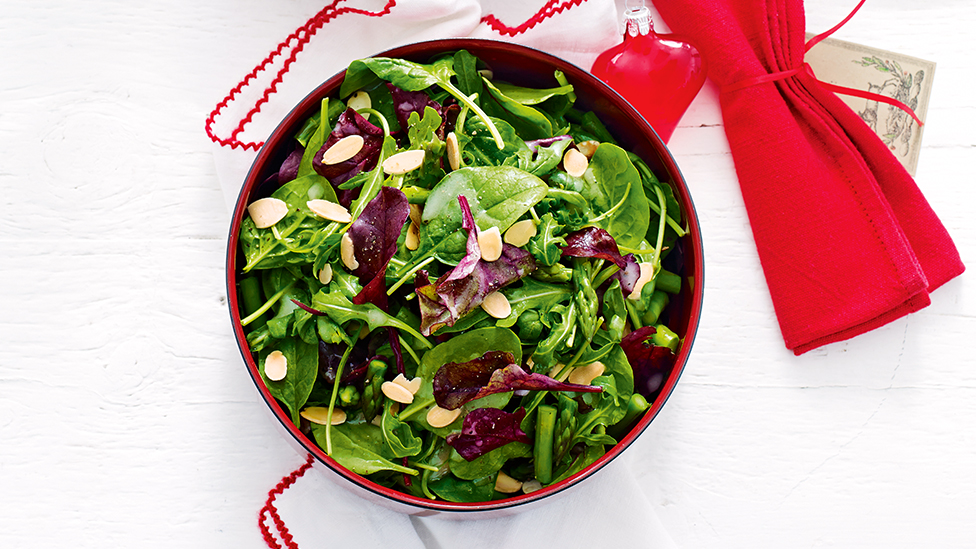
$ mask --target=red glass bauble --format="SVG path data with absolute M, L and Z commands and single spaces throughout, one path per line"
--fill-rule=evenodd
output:
M 654 32 L 648 9 L 642 7 L 638 10 L 629 10 L 625 15 L 628 27 L 622 43 L 607 50 L 596 59 L 591 72 L 618 92 L 638 110 L 656 131 L 664 142 L 668 141 L 679 121 L 703 85 L 706 77 L 706 68 L 702 56 L 696 48 L 684 38 L 673 34 L 660 35 Z

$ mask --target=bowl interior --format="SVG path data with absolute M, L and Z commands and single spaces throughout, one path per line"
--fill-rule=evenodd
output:
M 281 425 L 298 445 L 340 476 L 384 500 L 395 502 L 399 510 L 423 513 L 446 511 L 465 513 L 515 508 L 563 491 L 600 469 L 625 449 L 652 421 L 671 393 L 689 356 L 696 333 L 702 303 L 703 273 L 701 236 L 694 205 L 683 177 L 667 148 L 648 123 L 617 93 L 587 72 L 574 65 L 540 51 L 509 43 L 476 39 L 445 39 L 408 45 L 377 54 L 384 57 L 398 57 L 425 63 L 438 54 L 464 48 L 486 63 L 493 70 L 494 78 L 525 86 L 545 88 L 553 86 L 553 70 L 561 70 L 574 86 L 578 108 L 595 112 L 621 146 L 639 155 L 662 181 L 669 181 L 686 215 L 689 232 L 680 244 L 683 265 L 665 265 L 688 280 L 680 295 L 673 297 L 665 323 L 681 337 L 683 342 L 674 367 L 650 409 L 621 441 L 594 463 L 576 475 L 536 492 L 507 499 L 481 503 L 455 503 L 422 499 L 381 486 L 345 469 L 329 457 L 296 427 L 265 387 L 241 327 L 236 284 L 240 264 L 238 230 L 249 203 L 272 192 L 274 188 L 263 182 L 275 172 L 289 151 L 286 146 L 302 125 L 319 107 L 322 98 L 337 95 L 344 73 L 335 75 L 312 92 L 287 115 L 260 150 L 244 183 L 235 208 L 229 234 L 226 266 L 229 309 L 238 343 L 252 379 Z

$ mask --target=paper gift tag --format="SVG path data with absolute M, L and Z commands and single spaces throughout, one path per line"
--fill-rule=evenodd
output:
M 898 100 L 912 108 L 921 120 L 925 122 L 936 63 L 893 52 L 844 41 L 828 38 L 806 53 L 805 60 L 812 68 L 818 79 L 833 84 L 884 95 Z M 840 98 L 872 128 L 911 175 L 915 175 L 924 126 L 920 127 L 907 113 L 898 108 L 878 101 L 840 94 Z M 814 35 L 808 33 L 808 39 Z

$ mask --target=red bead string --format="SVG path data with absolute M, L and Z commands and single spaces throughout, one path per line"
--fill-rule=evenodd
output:
M 240 148 L 257 151 L 264 142 L 242 142 L 237 138 L 275 92 L 297 56 L 316 33 L 326 24 L 343 14 L 351 13 L 373 17 L 381 17 L 388 14 L 396 5 L 396 0 L 389 0 L 381 11 L 374 12 L 348 7 L 337 7 L 346 0 L 334 0 L 291 34 L 283 41 L 218 103 L 206 120 L 205 129 L 212 142 L 235 149 Z M 216 119 L 231 101 L 235 99 L 248 84 L 285 53 L 286 48 L 290 48 L 290 52 L 272 81 L 254 105 L 227 138 L 219 137 L 212 128 Z M 546 19 L 581 4 L 587 0 L 549 0 L 541 9 L 520 25 L 512 27 L 504 24 L 492 14 L 484 15 L 480 21 L 501 35 L 515 36 L 521 34 L 534 27 Z
M 333 0 L 333 2 L 316 14 L 283 41 L 236 86 L 216 107 L 207 118 L 205 127 L 207 134 L 213 142 L 233 148 L 256 150 L 262 146 L 264 142 L 250 142 L 244 143 L 238 140 L 238 136 L 274 93 L 298 55 L 314 35 L 326 24 L 343 14 L 351 13 L 374 17 L 381 17 L 389 13 L 396 4 L 396 0 L 389 0 L 382 10 L 373 12 L 347 7 L 337 7 L 346 0 Z M 214 121 L 221 112 L 242 90 L 246 86 L 278 58 L 283 55 L 284 50 L 290 47 L 291 51 L 272 81 L 255 104 L 232 132 L 229 138 L 222 138 L 216 135 L 213 129 Z
M 293 484 L 312 466 L 314 459 L 310 453 L 305 463 L 297 469 L 282 479 L 268 494 L 268 498 L 264 507 L 260 510 L 258 524 L 268 547 L 272 549 L 283 549 L 266 523 L 267 517 L 271 519 L 278 535 L 288 549 L 298 549 L 298 547 L 284 522 L 280 517 L 274 503 L 277 497 Z
M 514 36 L 521 34 L 534 27 L 546 19 L 566 10 L 579 5 L 587 0 L 549 0 L 543 7 L 526 21 L 518 26 L 512 27 L 506 25 L 496 18 L 493 14 L 489 14 L 482 17 L 481 22 L 486 24 L 493 30 L 503 35 Z

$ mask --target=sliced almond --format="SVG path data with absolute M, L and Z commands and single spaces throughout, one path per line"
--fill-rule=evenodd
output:
M 381 385 L 381 389 L 384 394 L 385 395 L 392 400 L 404 404 L 409 404 L 413 402 L 413 393 L 408 389 L 402 385 L 390 381 L 386 381 Z
M 505 295 L 498 290 L 487 295 L 480 306 L 491 316 L 498 319 L 503 319 L 508 317 L 512 311 L 510 303 Z
M 477 71 L 480 75 L 489 80 L 493 80 L 493 71 L 489 69 L 481 69 Z
M 411 222 L 406 233 L 404 243 L 407 249 L 411 250 L 415 250 L 419 248 L 419 226 L 415 223 Z
M 415 395 L 419 390 L 423 381 L 421 377 L 415 377 L 411 380 L 407 380 L 403 374 L 399 374 L 394 378 L 393 383 L 397 383 L 407 389 L 410 393 Z
M 409 204 L 409 219 L 415 224 L 419 226 L 422 222 L 422 206 L 419 204 Z
M 285 378 L 287 374 L 287 359 L 282 352 L 278 350 L 274 350 L 266 357 L 264 367 L 265 376 L 272 381 L 279 381 Z
M 643 262 L 639 264 L 640 268 L 640 275 L 635 284 L 634 290 L 628 295 L 628 299 L 636 300 L 640 299 L 641 293 L 643 286 L 651 280 L 653 276 L 653 263 L 649 262 Z
M 461 408 L 453 410 L 448 410 L 435 405 L 428 411 L 426 418 L 427 422 L 431 427 L 438 428 L 446 427 L 455 421 L 461 415 Z
M 574 368 L 567 379 L 571 383 L 582 385 L 588 385 L 592 383 L 593 379 L 602 375 L 605 371 L 605 365 L 598 361 L 585 366 Z
M 341 223 L 349 223 L 352 219 L 351 214 L 346 208 L 339 204 L 323 199 L 308 200 L 306 205 L 313 213 L 322 218 Z
M 500 258 L 502 251 L 502 239 L 498 227 L 493 226 L 487 230 L 478 232 L 478 241 L 481 252 L 481 258 L 486 261 L 495 261 Z
M 588 140 L 577 144 L 576 147 L 586 158 L 590 160 L 595 153 L 600 143 L 592 140 Z
M 273 226 L 287 215 L 288 211 L 288 207 L 286 203 L 279 199 L 271 197 L 267 197 L 258 200 L 250 204 L 247 209 L 257 228 L 264 229 Z
M 514 493 L 520 491 L 522 488 L 523 483 L 511 477 L 502 471 L 499 471 L 496 479 L 495 490 L 502 493 Z
M 344 233 L 340 241 L 340 256 L 343 263 L 350 271 L 354 271 L 360 266 L 356 259 L 354 249 L 354 245 L 352 240 L 348 233 Z
M 536 479 L 532 479 L 523 483 L 521 488 L 523 493 L 529 494 L 542 488 L 541 482 Z
M 372 107 L 370 95 L 364 91 L 361 90 L 354 93 L 348 100 L 346 104 L 347 108 L 351 108 L 357 111 Z
M 333 165 L 343 162 L 352 158 L 361 151 L 364 145 L 364 140 L 362 136 L 358 135 L 351 135 L 341 138 L 323 153 L 322 162 L 325 165 Z
M 333 272 L 331 264 L 325 264 L 319 272 L 317 277 L 320 282 L 325 285 L 328 285 L 331 281 L 333 277 Z
M 576 177 L 582 177 L 588 166 L 588 158 L 582 153 L 575 149 L 568 149 L 564 155 L 563 160 L 563 167 L 569 175 Z
M 386 159 L 382 164 L 384 172 L 391 175 L 404 174 L 419 168 L 423 163 L 425 156 L 425 150 L 408 150 L 393 155 Z
M 306 408 L 300 412 L 301 416 L 310 422 L 322 425 L 338 425 L 344 423 L 347 418 L 346 412 L 340 408 L 334 408 L 330 421 L 329 411 L 327 407 L 313 407 Z
M 527 219 L 514 223 L 505 233 L 504 238 L 504 242 L 517 247 L 521 247 L 528 243 L 530 239 L 537 234 L 537 228 L 533 220 Z
M 449 165 L 452 171 L 459 169 L 461 159 L 459 145 L 457 137 L 454 132 L 450 132 L 446 138 L 446 153 Z
M 553 366 L 550 370 L 547 375 L 555 380 L 561 371 L 565 366 L 565 365 L 561 363 L 557 363 L 557 364 Z

